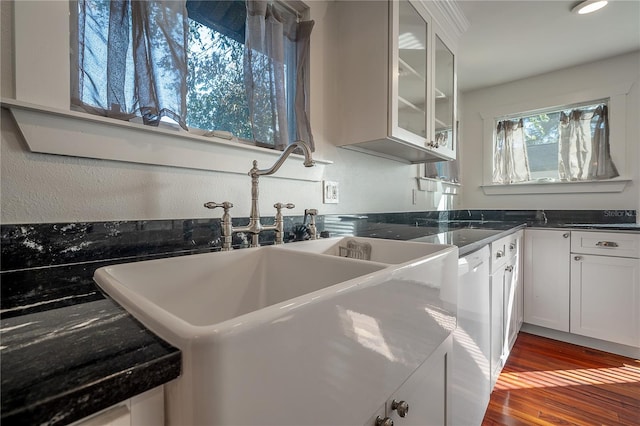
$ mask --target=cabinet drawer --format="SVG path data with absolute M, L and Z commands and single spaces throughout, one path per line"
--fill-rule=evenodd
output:
M 640 258 L 640 234 L 587 231 L 571 231 L 571 253 L 578 253 L 621 257 Z
M 518 256 L 520 249 L 522 231 L 517 232 L 499 239 L 491 243 L 491 273 L 493 273 L 502 267 L 508 261 Z

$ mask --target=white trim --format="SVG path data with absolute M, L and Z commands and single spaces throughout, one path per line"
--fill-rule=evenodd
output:
M 614 85 L 575 92 L 560 94 L 554 97 L 526 101 L 513 104 L 500 106 L 487 111 L 479 112 L 483 122 L 483 183 L 482 188 L 486 195 L 512 194 L 553 193 L 595 192 L 620 192 L 616 191 L 603 190 L 605 181 L 594 182 L 590 190 L 588 186 L 580 186 L 578 191 L 575 186 L 566 187 L 562 185 L 571 185 L 575 183 L 545 183 L 543 187 L 548 189 L 541 191 L 505 190 L 497 189 L 512 186 L 520 187 L 524 184 L 493 185 L 492 181 L 493 171 L 493 151 L 495 124 L 496 118 L 521 113 L 525 114 L 529 111 L 547 110 L 553 108 L 560 108 L 565 105 L 570 105 L 609 98 L 610 147 L 612 159 L 621 177 L 627 177 L 631 168 L 627 156 L 626 111 L 627 95 L 635 82 L 622 82 Z M 526 184 L 527 185 L 541 185 L 538 183 Z M 557 186 L 557 190 L 552 189 Z
M 195 135 L 181 129 L 159 128 L 72 111 L 30 104 L 12 99 L 2 99 L 2 107 L 9 108 L 29 148 L 33 152 L 127 162 L 244 174 L 248 173 L 253 159 L 263 166 L 271 165 L 280 155 L 280 151 L 243 144 L 218 138 Z M 316 167 L 302 170 L 296 161 L 286 161 L 274 177 L 311 181 L 321 181 L 324 173 L 324 166 L 333 162 L 316 159 Z M 303 159 L 301 155 L 292 154 L 293 158 Z
M 485 195 L 505 195 L 528 194 L 550 194 L 573 193 L 609 193 L 622 192 L 628 183 L 633 181 L 624 179 L 617 179 L 613 180 L 599 181 L 553 182 L 539 182 L 507 184 L 480 185 Z
M 417 178 L 418 182 L 418 187 L 420 191 L 435 192 L 439 192 L 444 194 L 453 195 L 458 195 L 460 189 L 462 185 L 458 183 L 450 182 L 439 179 L 428 178 L 422 177 Z
M 251 160 L 256 159 L 263 166 L 272 164 L 279 155 L 279 151 L 232 142 L 217 138 L 209 138 L 178 130 L 157 128 L 77 112 L 70 110 L 70 25 L 69 21 L 70 5 L 69 0 L 52 0 L 48 1 L 14 1 L 15 64 L 14 68 L 16 99 L 2 99 L 2 106 L 10 109 L 31 151 L 43 153 L 196 169 L 245 174 L 251 167 Z M 316 167 L 303 170 L 293 161 L 287 161 L 274 177 L 278 177 L 321 182 L 325 165 L 332 163 L 316 159 Z M 45 43 L 33 28 L 48 28 Z

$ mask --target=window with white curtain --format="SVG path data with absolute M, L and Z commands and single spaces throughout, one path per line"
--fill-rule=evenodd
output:
M 302 139 L 314 146 L 308 115 L 309 97 L 309 38 L 314 22 L 301 20 L 299 12 L 283 3 L 260 0 L 237 0 L 223 1 L 195 0 L 184 1 L 172 0 L 139 1 L 79 0 L 72 3 L 72 47 L 72 85 L 71 103 L 75 108 L 91 113 L 124 120 L 142 120 L 145 124 L 157 125 L 162 121 L 175 122 L 185 130 L 214 131 L 217 136 L 226 133 L 256 145 L 281 149 L 295 140 Z
M 608 100 L 606 99 L 501 117 L 495 120 L 493 154 L 493 184 L 504 184 L 532 182 L 563 182 L 605 180 L 620 176 L 610 156 L 609 133 Z

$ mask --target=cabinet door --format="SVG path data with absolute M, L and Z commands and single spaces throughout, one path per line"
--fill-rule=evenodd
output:
M 434 74 L 432 94 L 433 110 L 433 131 L 428 145 L 440 154 L 452 159 L 456 157 L 456 102 L 455 57 L 451 49 L 449 48 L 442 32 L 434 33 L 433 61 L 434 65 Z M 438 32 L 438 27 L 434 24 L 434 29 Z
M 555 230 L 527 229 L 525 233 L 524 264 L 524 322 L 531 324 L 567 332 L 569 331 L 570 258 L 570 231 Z
M 640 347 L 640 259 L 574 254 L 571 267 L 571 332 L 577 334 L 622 344 Z
M 392 396 L 387 403 L 387 416 L 393 420 L 395 426 L 425 426 L 449 424 L 449 411 L 447 403 L 450 399 L 448 395 L 448 384 L 450 373 L 450 357 L 453 339 L 449 337 L 416 371 Z M 405 402 L 410 409 L 403 418 L 398 410 L 393 408 L 393 401 L 400 403 Z
M 518 296 L 517 268 L 514 264 L 515 259 L 511 259 L 511 262 L 505 266 L 504 279 L 503 277 L 504 287 L 504 301 L 503 305 L 504 315 L 504 337 L 502 359 L 504 365 L 517 336 L 518 330 L 518 308 L 517 304 Z
M 492 274 L 490 282 L 491 303 L 490 332 L 491 347 L 490 352 L 491 380 L 491 388 L 492 390 L 502 367 L 502 359 L 504 344 L 505 329 L 504 324 L 505 315 L 504 314 L 504 293 L 506 273 L 506 265 L 503 265 Z
M 390 1 L 392 25 L 392 37 L 390 57 L 392 58 L 392 75 L 398 78 L 391 78 L 391 108 L 392 136 L 423 146 L 428 133 L 427 125 L 428 109 L 427 101 L 428 63 L 429 30 L 427 21 L 410 1 Z

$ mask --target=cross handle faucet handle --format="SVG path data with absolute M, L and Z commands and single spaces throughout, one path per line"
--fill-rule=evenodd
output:
M 227 201 L 220 203 L 212 202 L 208 202 L 204 204 L 204 207 L 211 209 L 214 209 L 219 207 L 224 209 L 225 212 L 228 212 L 229 209 L 233 207 L 233 204 Z
M 316 209 L 305 209 L 305 216 L 308 215 L 313 217 L 314 216 L 318 214 L 318 210 Z
M 281 203 L 275 203 L 274 206 L 277 210 L 279 213 L 282 208 L 291 209 L 295 208 L 295 205 L 292 203 L 285 203 L 287 204 Z

